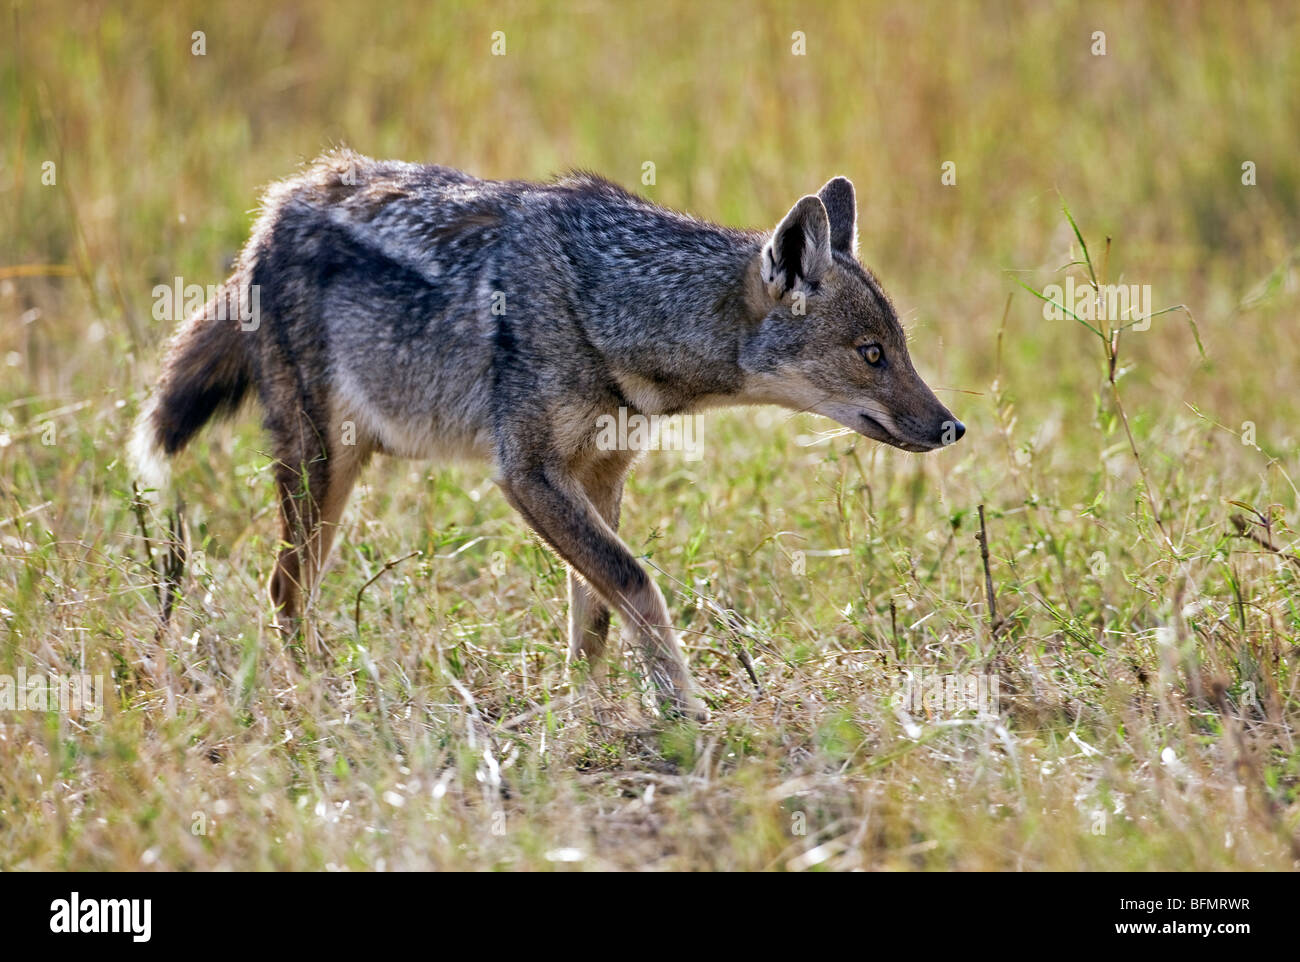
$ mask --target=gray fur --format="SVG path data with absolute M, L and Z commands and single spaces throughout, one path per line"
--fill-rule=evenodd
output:
M 930 450 L 964 430 L 915 374 L 895 312 L 879 284 L 852 256 L 856 224 L 852 185 L 842 177 L 798 201 L 772 234 L 719 227 L 658 206 L 590 173 L 575 173 L 546 184 L 486 181 L 443 167 L 379 161 L 336 151 L 267 191 L 254 230 L 222 295 L 230 299 L 251 284 L 260 288 L 261 319 L 255 331 L 216 319 L 210 307 L 184 323 L 170 347 L 158 390 L 142 420 L 140 450 L 175 454 L 208 417 L 234 409 L 247 388 L 257 391 L 275 448 L 285 542 L 270 590 L 287 623 L 300 614 L 300 594 L 310 597 L 352 482 L 372 452 L 411 457 L 488 459 L 508 500 L 571 567 L 571 655 L 600 675 L 610 606 L 621 613 L 666 708 L 702 717 L 705 712 L 671 628 L 661 593 L 617 535 L 619 494 L 635 453 L 596 449 L 597 417 L 625 408 L 646 415 L 690 412 L 713 406 L 769 403 L 826 414 L 868 436 L 910 450 Z M 884 361 L 874 368 L 863 359 L 867 345 L 879 345 Z M 356 445 L 342 444 L 344 422 L 354 424 Z

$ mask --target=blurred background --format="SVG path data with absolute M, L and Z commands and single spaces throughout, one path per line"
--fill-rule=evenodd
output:
M 594 866 L 793 867 L 818 838 L 788 836 L 792 809 L 846 833 L 840 867 L 1293 867 L 1300 759 L 1294 748 L 1299 581 L 1271 549 L 1235 536 L 1231 514 L 1277 503 L 1266 538 L 1292 546 L 1300 412 L 1300 7 L 1294 3 L 459 3 L 127 3 L 18 0 L 0 8 L 0 666 L 107 674 L 116 702 L 101 727 L 40 713 L 4 717 L 0 735 L 0 799 L 0 867 L 546 867 L 555 840 L 592 849 Z M 899 306 L 919 371 L 969 428 L 961 444 L 921 458 L 850 438 L 818 439 L 830 422 L 773 410 L 720 411 L 704 419 L 702 462 L 647 455 L 629 485 L 622 533 L 653 565 L 718 717 L 708 734 L 664 743 L 671 763 L 707 776 L 663 787 L 679 817 L 648 821 L 619 779 L 643 762 L 540 710 L 565 691 L 564 571 L 493 491 L 487 469 L 379 460 L 355 495 L 318 611 L 333 662 L 301 670 L 280 645 L 262 589 L 277 547 L 266 448 L 254 416 L 206 434 L 176 464 L 193 550 L 168 639 L 154 617 L 163 518 L 137 512 L 121 452 L 173 324 L 153 317 L 154 285 L 219 283 L 248 232 L 262 187 L 337 144 L 375 156 L 458 166 L 482 177 L 534 179 L 588 167 L 658 202 L 728 225 L 772 228 L 796 199 L 840 173 L 857 183 L 861 253 Z M 956 728 L 928 749 L 896 721 L 862 669 L 888 662 L 1000 672 L 1012 741 Z M 1123 336 L 1115 376 L 1147 480 L 1132 453 L 1099 339 L 1073 320 L 1051 320 L 1026 289 L 1086 277 L 1067 204 L 1104 281 L 1150 286 L 1153 309 L 1184 304 L 1198 324 L 1204 356 L 1183 310 Z M 461 697 L 468 690 L 488 720 L 535 712 L 500 743 L 513 787 L 508 837 L 484 831 L 484 814 L 499 805 Z M 769 700 L 755 699 L 728 646 L 722 611 L 738 613 Z M 1006 631 L 995 639 L 975 537 L 978 504 L 987 504 L 993 580 Z M 1224 726 L 1244 720 L 1256 752 L 1243 769 Z M 1241 709 L 1230 723 L 1207 695 L 1222 679 Z M 226 835 L 191 832 L 196 810 L 226 820 Z M 1239 788 L 1248 782 L 1257 817 L 1244 835 Z M 1114 813 L 1109 840 L 1078 813 Z M 1175 751 L 1196 777 L 1160 777 Z
M 7 8 L 0 54 L 0 217 L 5 395 L 83 396 L 108 388 L 129 399 L 142 382 L 132 357 L 152 369 L 167 326 L 152 319 L 151 288 L 180 274 L 189 283 L 217 283 L 246 234 L 260 188 L 328 147 L 343 144 L 372 155 L 459 166 L 483 177 L 542 178 L 572 167 L 591 168 L 655 200 L 725 224 L 771 227 L 797 197 L 841 172 L 858 184 L 862 258 L 876 270 L 904 313 L 923 374 L 947 389 L 986 392 L 996 366 L 996 334 L 1007 294 L 1015 291 L 1002 358 L 1025 427 L 1078 421 L 1098 370 L 1076 362 L 1091 338 L 1078 324 L 1043 321 L 1040 306 L 1015 283 L 1060 283 L 1073 238 L 1059 208 L 1067 202 L 1097 254 L 1111 236 L 1110 279 L 1151 285 L 1156 309 L 1185 302 L 1200 322 L 1210 363 L 1201 367 L 1181 315 L 1168 315 L 1124 347 L 1141 364 L 1129 387 L 1142 419 L 1180 416 L 1190 398 L 1230 426 L 1252 419 L 1273 454 L 1293 438 L 1296 266 L 1300 205 L 1300 12 L 1293 3 L 1138 5 L 1118 3 L 701 4 L 669 1 L 641 4 L 18 3 Z M 944 399 L 978 425 L 981 400 L 948 392 Z M 1244 162 L 1255 164 L 1255 186 L 1242 184 Z M 954 164 L 955 186 L 940 182 L 945 162 Z M 655 164 L 655 184 L 641 183 L 645 163 Z M 42 183 L 51 160 L 58 183 Z M 500 30 L 505 55 L 492 54 Z

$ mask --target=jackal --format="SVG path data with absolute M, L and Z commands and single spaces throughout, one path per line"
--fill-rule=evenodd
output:
M 670 623 L 664 596 L 617 533 L 622 486 L 636 453 L 594 444 L 598 421 L 623 409 L 646 415 L 681 414 L 724 405 L 770 404 L 822 414 L 874 440 L 919 453 L 953 442 L 966 431 L 915 372 L 894 307 L 873 275 L 857 261 L 856 201 L 852 182 L 840 176 L 796 202 L 773 231 L 731 230 L 658 206 L 590 173 L 574 173 L 548 183 L 481 180 L 451 168 L 382 161 L 338 150 L 267 190 L 251 236 L 217 295 L 182 324 L 168 347 L 159 383 L 141 416 L 132 448 L 141 478 L 164 484 L 166 464 L 211 417 L 230 414 L 255 390 L 273 446 L 283 542 L 268 589 L 281 625 L 293 626 L 312 597 L 351 488 L 373 453 L 410 458 L 486 458 L 506 499 L 568 566 L 570 668 L 585 660 L 588 683 L 606 678 L 605 651 L 611 609 L 621 616 L 663 712 L 704 719 L 708 715 Z

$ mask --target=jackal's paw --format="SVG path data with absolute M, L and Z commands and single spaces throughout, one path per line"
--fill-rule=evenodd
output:
M 709 723 L 711 719 L 711 714 L 704 702 L 696 697 L 692 696 L 688 701 L 687 712 L 687 717 L 693 721 L 701 725 Z
M 709 720 L 709 711 L 698 694 L 694 680 L 684 662 L 676 659 L 662 659 L 653 664 L 650 675 L 656 693 L 659 712 L 666 718 L 687 719 L 702 724 Z
M 709 722 L 711 716 L 707 707 L 694 691 L 674 692 L 660 701 L 660 709 L 665 718 L 674 719 L 685 719 L 700 724 L 705 724 Z
M 627 705 L 606 701 L 593 706 L 590 717 L 593 724 L 606 736 L 638 737 L 652 734 L 655 729 L 653 723 L 640 711 Z

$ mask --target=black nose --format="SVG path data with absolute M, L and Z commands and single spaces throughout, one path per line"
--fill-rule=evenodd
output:
M 954 443 L 962 438 L 966 431 L 965 425 L 959 421 L 954 419 L 949 421 L 945 421 L 941 427 L 940 436 L 940 443 L 945 445 Z

